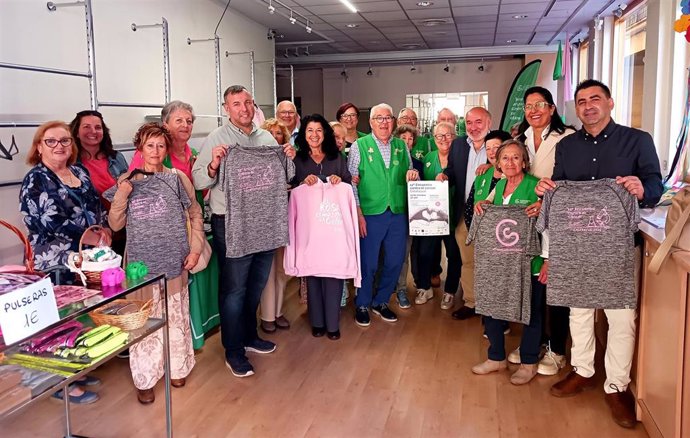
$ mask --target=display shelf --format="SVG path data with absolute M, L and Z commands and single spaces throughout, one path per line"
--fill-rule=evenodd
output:
M 101 293 L 70 304 L 64 307 L 69 311 L 61 317 L 60 320 L 46 327 L 33 335 L 35 336 L 57 327 L 88 313 L 114 300 L 122 297 L 161 280 L 165 276 L 154 274 L 149 274 L 137 280 L 125 280 L 121 285 L 109 287 L 101 289 Z M 6 345 L 4 341 L 4 337 L 0 334 L 0 353 L 15 346 L 27 341 L 31 337 Z
M 106 356 L 88 366 L 88 367 L 69 377 L 65 377 L 59 382 L 47 388 L 39 394 L 33 395 L 31 399 L 19 405 L 0 415 L 0 421 L 3 421 L 14 414 L 41 400 L 46 398 L 84 376 L 93 370 L 114 357 L 119 353 L 130 347 L 162 327 L 166 324 L 165 319 L 153 318 L 149 318 L 142 328 L 135 330 L 129 331 L 129 339 L 126 343 Z M 20 351 L 17 346 L 6 351 L 6 354 L 12 354 Z M 14 366 L 21 367 L 21 365 L 15 365 Z
M 89 313 L 117 299 L 122 298 L 147 286 L 158 284 L 162 303 L 162 314 L 160 318 L 149 318 L 141 329 L 127 331 L 129 335 L 127 342 L 82 370 L 70 376 L 64 376 L 61 380 L 37 393 L 31 399 L 17 405 L 0 415 L 0 422 L 17 413 L 31 407 L 35 403 L 50 396 L 57 391 L 64 390 L 72 383 L 113 358 L 120 352 L 139 342 L 158 330 L 162 330 L 165 378 L 166 424 L 166 436 L 172 437 L 172 412 L 170 392 L 170 365 L 168 319 L 168 300 L 165 276 L 161 274 L 149 274 L 137 280 L 127 280 L 118 286 L 101 288 L 99 293 L 68 305 L 60 309 L 61 317 L 59 321 L 44 328 L 26 339 L 6 345 L 3 339 L 0 335 L 0 353 L 7 355 L 19 352 L 21 344 L 52 329 Z M 70 408 L 69 397 L 65 395 L 63 399 L 65 418 L 65 437 L 76 438 L 71 432 Z

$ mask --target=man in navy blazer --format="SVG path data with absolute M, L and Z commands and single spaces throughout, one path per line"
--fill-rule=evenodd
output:
M 455 187 L 453 206 L 458 222 L 455 227 L 455 236 L 461 252 L 462 265 L 461 274 L 461 282 L 463 293 L 464 305 L 452 313 L 453 319 L 467 319 L 475 315 L 474 278 L 474 260 L 473 245 L 465 245 L 468 232 L 462 213 L 465 207 L 465 203 L 475 178 L 476 169 L 487 162 L 485 143 L 485 138 L 491 128 L 491 114 L 485 108 L 475 107 L 468 111 L 465 118 L 467 135 L 455 139 L 451 145 L 451 149 L 447 167 L 442 174 L 438 175 L 437 180 L 447 180 L 451 186 Z

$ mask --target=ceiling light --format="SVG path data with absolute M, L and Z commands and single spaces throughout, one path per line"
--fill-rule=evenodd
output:
M 368 70 L 366 73 L 367 76 L 373 76 L 373 72 L 370 64 Z
M 296 19 L 293 16 L 293 12 L 291 9 L 290 14 L 290 15 L 289 19 L 290 23 L 294 25 L 296 23 Z
M 411 72 L 415 72 L 416 71 L 416 67 L 415 66 L 413 61 L 410 69 Z
M 421 1 L 416 3 L 416 5 L 420 7 L 428 7 L 433 5 L 435 3 L 431 1 Z
M 288 49 L 286 49 L 284 55 L 282 55 L 286 58 L 290 57 L 289 56 Z
M 340 74 L 342 78 L 343 77 L 347 82 L 348 77 L 347 72 L 344 66 L 343 67 Z
M 354 5 L 347 0 L 340 0 L 340 2 L 346 6 L 352 13 L 357 13 L 357 10 Z
M 623 3 L 622 3 L 618 5 L 618 6 L 613 12 L 614 16 L 618 17 L 616 18 L 621 18 L 623 15 L 624 11 L 627 7 L 627 4 Z
M 514 39 L 510 39 L 505 41 L 507 42 L 505 43 L 514 43 L 518 41 Z
M 275 12 L 275 8 L 272 4 L 272 0 L 269 0 L 269 3 L 268 8 L 269 14 L 274 14 Z
M 448 73 L 450 70 L 450 66 L 447 60 L 446 59 L 446 64 L 444 68 L 443 69 L 444 72 Z
M 420 48 L 423 46 L 420 44 L 415 43 L 411 43 L 409 44 L 402 44 L 401 47 L 405 49 L 415 49 Z
M 350 23 L 352 24 L 346 24 L 346 27 L 349 28 L 358 28 L 359 26 L 359 24 L 354 24 Z
M 524 19 L 528 18 L 528 15 L 520 14 L 522 15 L 513 15 L 512 19 Z
M 442 25 L 448 23 L 446 19 L 426 19 L 421 21 L 422 26 L 430 27 Z
M 308 19 L 306 23 L 305 29 L 307 33 L 312 33 L 312 26 L 311 28 L 310 23 Z

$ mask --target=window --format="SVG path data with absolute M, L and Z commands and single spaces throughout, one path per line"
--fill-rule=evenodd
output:
M 576 82 L 578 83 L 584 80 L 589 78 L 588 67 L 589 41 L 586 41 L 581 43 L 579 50 L 578 80 Z
M 612 86 L 615 103 L 615 118 L 618 123 L 641 129 L 642 121 L 642 104 L 644 69 L 644 61 L 646 41 L 646 27 L 647 9 L 646 4 L 641 4 L 615 22 L 613 80 Z
M 435 123 L 438 112 L 444 108 L 448 108 L 460 118 L 463 118 L 467 111 L 474 107 L 481 107 L 488 108 L 488 92 L 468 92 L 466 93 L 443 93 L 415 94 L 406 96 L 406 106 L 411 108 L 417 113 L 420 131 L 425 134 L 430 132 Z

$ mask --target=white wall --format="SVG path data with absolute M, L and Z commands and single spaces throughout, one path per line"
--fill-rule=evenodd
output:
M 324 115 L 323 84 L 323 74 L 321 69 L 309 69 L 307 70 L 294 70 L 294 87 L 295 97 L 301 97 L 301 116 L 315 113 Z M 290 72 L 287 70 L 280 70 L 277 79 L 278 96 L 290 98 Z M 335 110 L 330 114 L 325 114 L 326 118 L 330 120 L 335 117 Z
M 212 0 L 92 0 L 93 10 L 98 97 L 102 101 L 164 103 L 162 44 L 161 29 L 140 29 L 133 33 L 130 23 L 149 24 L 160 22 L 163 15 L 169 22 L 170 64 L 172 99 L 180 99 L 193 104 L 196 114 L 216 114 L 215 59 L 213 42 L 186 44 L 187 37 L 194 39 L 211 38 L 225 3 Z M 56 12 L 48 12 L 45 0 L 0 0 L 0 62 L 42 66 L 68 70 L 87 71 L 84 7 L 59 8 Z M 90 108 L 87 79 L 15 70 L 0 69 L 0 121 L 61 119 L 69 122 L 78 111 Z M 226 14 L 218 30 L 221 41 L 221 89 L 233 84 L 251 85 L 248 56 L 225 57 L 225 51 L 236 52 L 254 50 L 257 61 L 272 59 L 274 55 L 273 41 L 266 40 L 266 28 L 240 15 L 231 8 Z M 101 111 L 116 143 L 128 143 L 146 114 L 157 114 L 160 110 L 101 107 Z M 12 161 L 0 160 L 0 181 L 20 180 L 27 170 L 23 157 L 30 146 L 34 129 L 0 128 L 0 141 L 8 145 L 12 134 L 16 136 L 21 153 Z M 17 224 L 21 221 L 18 211 L 18 186 L 0 188 L 1 217 Z M 256 70 L 256 100 L 260 103 L 273 103 L 273 81 L 270 66 Z M 18 240 L 0 229 L 0 264 L 19 261 Z M 195 136 L 202 136 L 217 126 L 216 119 L 199 119 L 195 126 Z

